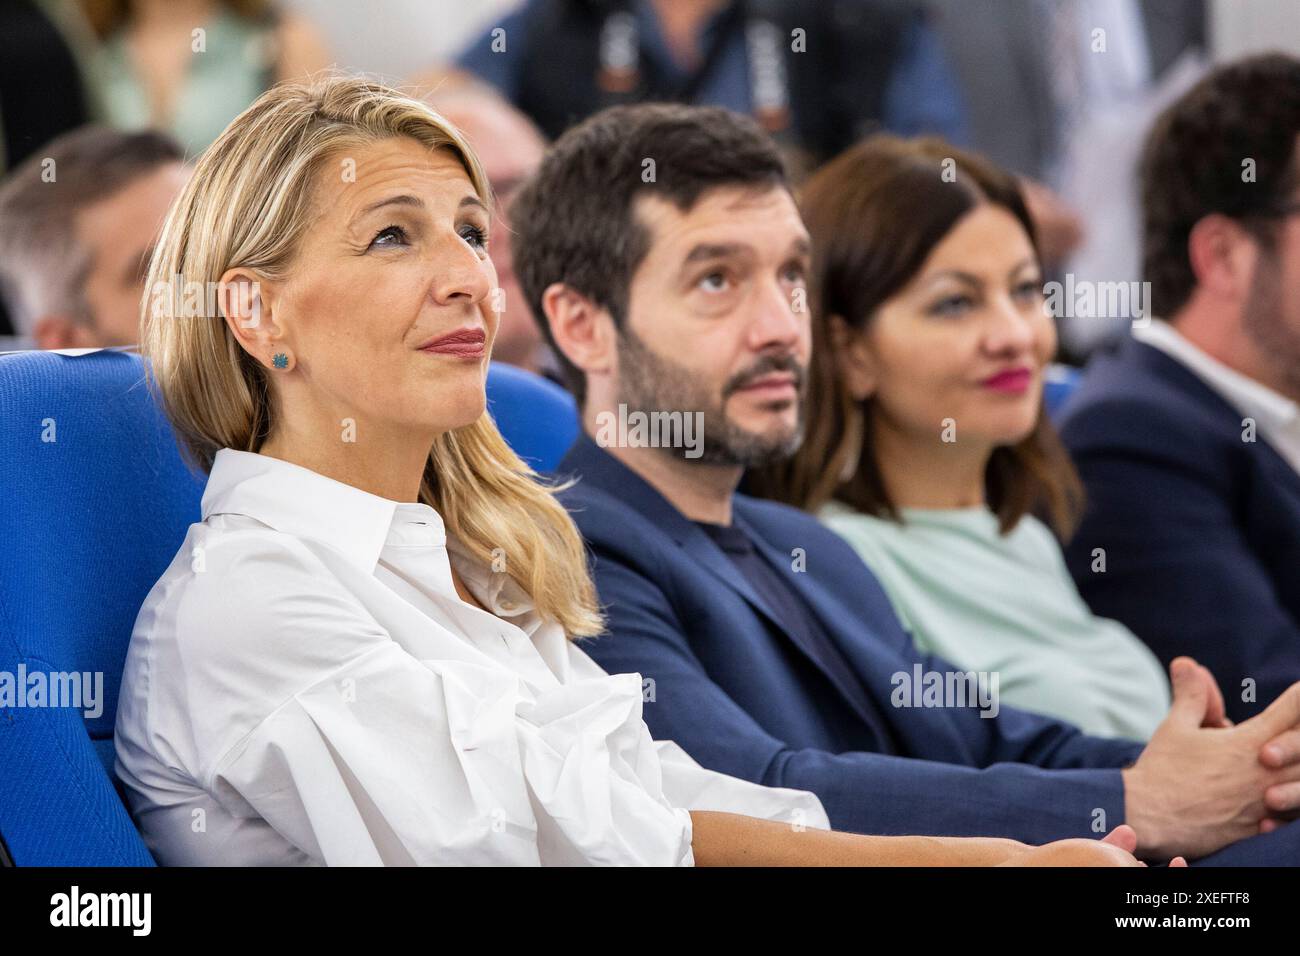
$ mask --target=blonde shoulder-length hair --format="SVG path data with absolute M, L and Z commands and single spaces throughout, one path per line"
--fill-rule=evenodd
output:
M 142 314 L 141 349 L 148 362 L 150 383 L 190 459 L 206 473 L 221 447 L 257 452 L 276 425 L 272 392 L 266 369 L 239 345 L 218 308 L 178 311 L 159 307 L 160 289 L 214 289 L 228 269 L 242 267 L 267 278 L 282 278 L 291 270 L 299 242 L 311 220 L 315 186 L 325 165 L 348 149 L 391 137 L 409 137 L 434 150 L 447 149 L 461 161 L 479 197 L 488 204 L 490 189 L 478 160 L 460 132 L 426 105 L 379 84 L 355 77 L 330 77 L 309 85 L 282 84 L 269 90 L 244 111 L 202 155 L 188 183 L 171 208 L 151 260 Z M 561 625 L 570 637 L 597 635 L 603 626 L 583 544 L 574 523 L 554 495 L 563 486 L 547 486 L 509 447 L 486 412 L 475 423 L 441 434 L 430 450 L 419 499 L 439 511 L 447 527 L 477 558 L 496 567 L 504 555 L 506 572 L 530 594 L 540 615 Z

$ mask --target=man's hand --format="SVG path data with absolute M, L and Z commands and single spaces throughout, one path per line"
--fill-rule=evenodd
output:
M 1300 816 L 1300 783 L 1293 781 L 1273 784 L 1265 793 L 1265 803 L 1272 816 L 1263 820 L 1260 827 L 1261 832 L 1271 832 L 1285 823 Z M 1268 768 L 1281 771 L 1288 767 L 1300 765 L 1300 728 L 1290 728 L 1273 738 L 1261 748 L 1260 761 Z
M 1199 671 L 1208 695 L 1208 704 L 1205 716 L 1201 723 L 1201 727 L 1231 727 L 1234 723 L 1226 716 L 1226 704 L 1220 688 L 1209 669 L 1189 658 L 1179 658 L 1188 662 Z
M 1174 659 L 1170 668 L 1174 699 L 1170 711 L 1135 764 L 1124 771 L 1127 822 L 1136 830 L 1143 855 L 1164 859 L 1178 852 L 1196 859 L 1243 838 L 1274 828 L 1275 822 L 1300 808 L 1300 682 L 1292 686 L 1261 714 L 1235 727 L 1225 718 L 1222 695 L 1207 670 L 1189 658 Z

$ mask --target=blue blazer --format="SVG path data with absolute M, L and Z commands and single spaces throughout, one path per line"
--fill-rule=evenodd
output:
M 1071 725 L 1004 706 L 996 717 L 985 718 L 974 708 L 904 708 L 891 706 L 895 673 L 961 670 L 917 650 L 897 619 L 878 582 L 849 546 L 811 516 L 786 506 L 735 495 L 733 518 L 777 569 L 791 567 L 796 548 L 806 557 L 806 571 L 791 574 L 792 581 L 843 655 L 853 673 L 842 673 L 780 626 L 765 602 L 715 543 L 646 482 L 583 435 L 572 447 L 557 471 L 579 479 L 562 497 L 589 544 L 598 591 L 608 617 L 608 634 L 586 642 L 583 648 L 612 673 L 638 672 L 650 682 L 643 714 L 655 738 L 675 740 L 704 766 L 762 784 L 811 790 L 820 797 L 835 829 L 872 833 L 1007 837 L 1037 843 L 1060 838 L 1096 835 L 1092 826 L 1100 811 L 1107 829 L 1124 821 L 1121 768 L 1137 758 L 1141 744 L 1087 737 Z
M 1204 663 L 1221 683 L 1230 717 L 1239 722 L 1259 712 L 1300 675 L 1300 477 L 1265 440 L 1243 441 L 1242 416 L 1179 362 L 1150 346 L 1128 339 L 1116 353 L 1095 359 L 1062 414 L 1062 435 L 1082 475 L 1089 499 L 1080 529 L 1067 547 L 1067 560 L 1081 592 L 1095 613 L 1126 623 L 1165 662 L 1185 653 Z M 1093 571 L 1095 548 L 1104 550 L 1105 572 Z M 1242 700 L 1245 681 L 1254 681 L 1255 700 Z

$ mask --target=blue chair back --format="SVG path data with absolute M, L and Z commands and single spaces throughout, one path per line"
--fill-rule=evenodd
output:
M 116 792 L 111 777 L 112 735 L 125 650 L 143 598 L 174 556 L 189 524 L 198 518 L 203 479 L 184 467 L 170 429 L 145 388 L 141 358 L 122 352 L 103 351 L 77 356 L 25 351 L 0 357 L 0 541 L 0 673 L 74 673 L 102 675 L 102 713 L 83 717 L 82 707 L 3 706 L 0 712 L 0 830 L 16 865 L 149 865 L 153 862 Z
M 1044 402 L 1049 417 L 1056 419 L 1063 406 L 1077 388 L 1081 373 L 1077 368 L 1059 364 L 1052 364 L 1046 369 L 1044 388 Z
M 121 866 L 154 864 L 114 786 L 112 733 L 125 653 L 139 607 L 176 553 L 189 525 L 198 519 L 205 476 L 191 472 L 182 461 L 172 432 L 145 385 L 142 359 L 126 352 L 102 351 L 77 356 L 33 351 L 0 355 L 0 563 L 0 836 L 17 866 Z M 577 412 L 568 393 L 538 376 L 504 365 L 492 365 L 488 378 L 489 407 L 511 447 L 540 471 L 553 469 L 577 433 Z M 87 717 L 81 707 L 18 706 L 31 702 L 3 698 L 5 674 L 13 691 L 19 674 L 102 674 L 101 712 Z
M 489 371 L 486 386 L 488 408 L 508 444 L 537 471 L 549 472 L 555 469 L 577 436 L 579 429 L 579 419 L 575 401 L 569 393 L 558 385 L 530 372 L 506 364 L 493 364 Z

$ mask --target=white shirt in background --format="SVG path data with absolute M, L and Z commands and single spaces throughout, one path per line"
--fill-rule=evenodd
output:
M 1192 343 L 1166 321 L 1156 319 L 1144 326 L 1134 326 L 1133 337 L 1165 353 L 1191 371 L 1244 417 L 1255 421 L 1258 434 L 1296 471 L 1300 474 L 1300 406 L 1294 401 L 1222 363 Z
M 226 449 L 218 451 L 202 501 L 202 516 L 140 610 L 128 652 L 116 724 L 117 772 L 147 844 L 163 864 L 691 864 L 691 810 L 723 810 L 826 829 L 828 822 L 818 799 L 807 792 L 763 787 L 702 768 L 673 743 L 654 743 L 642 719 L 642 680 L 636 673 L 609 677 L 554 624 L 543 621 L 514 579 L 484 567 L 446 534 L 440 514 L 426 504 L 393 502 L 269 456 Z M 452 562 L 469 588 L 492 614 L 461 601 L 451 581 Z

